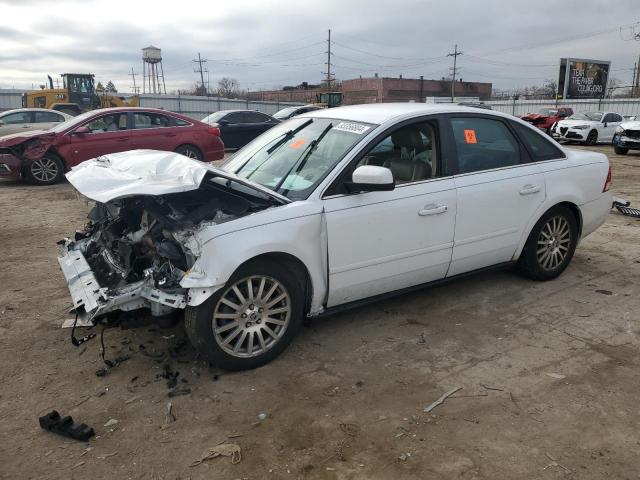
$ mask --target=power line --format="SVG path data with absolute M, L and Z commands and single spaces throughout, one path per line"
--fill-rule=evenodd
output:
M 332 66 L 331 59 L 331 29 L 328 29 L 327 48 L 326 55 L 327 53 L 327 63 L 326 61 L 327 68 L 326 75 L 327 91 L 331 93 L 331 83 L 332 79 L 331 66 Z
M 455 86 L 457 70 L 457 57 L 464 54 L 462 52 L 457 50 L 457 44 L 455 44 L 454 52 L 447 54 L 447 57 L 453 57 L 452 79 L 451 86 L 451 100 L 453 103 L 455 95 Z

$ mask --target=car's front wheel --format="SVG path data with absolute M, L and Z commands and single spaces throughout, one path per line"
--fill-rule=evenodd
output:
M 521 269 L 526 275 L 535 280 L 549 280 L 557 277 L 566 269 L 574 254 L 578 239 L 578 226 L 573 212 L 565 206 L 559 205 L 546 212 L 533 228 L 522 252 L 519 262 Z
M 28 182 L 37 185 L 51 185 L 60 181 L 64 174 L 64 163 L 60 158 L 50 153 L 46 153 L 43 157 L 35 160 L 28 166 L 26 167 L 25 176 Z
M 198 307 L 187 307 L 185 314 L 185 330 L 194 346 L 215 365 L 227 370 L 242 370 L 256 368 L 269 362 L 281 353 L 292 340 L 302 323 L 304 302 L 302 283 L 292 271 L 275 262 L 268 260 L 257 260 L 242 267 L 230 278 L 226 285 Z
M 590 146 L 592 145 L 596 145 L 596 144 L 598 140 L 598 133 L 595 129 L 590 131 L 586 139 L 585 144 Z
M 626 155 L 628 152 L 628 148 L 623 148 L 615 146 L 614 149 L 615 153 L 619 155 Z

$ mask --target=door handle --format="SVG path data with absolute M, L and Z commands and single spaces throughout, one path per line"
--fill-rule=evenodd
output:
M 169 137 L 174 137 L 178 135 L 175 133 L 167 133 L 166 136 Z
M 541 190 L 540 186 L 533 185 L 529 184 L 525 184 L 527 185 L 524 185 L 520 191 L 519 190 L 520 195 L 527 195 L 536 193 L 540 191 Z
M 418 216 L 425 216 L 438 214 L 445 213 L 448 208 L 446 205 L 430 204 L 418 211 Z
M 122 137 L 118 138 L 114 141 L 121 142 L 125 142 L 129 140 L 129 138 L 127 137 Z
M 28 125 L 23 125 L 22 129 L 23 128 L 25 128 L 26 129 L 31 127 Z

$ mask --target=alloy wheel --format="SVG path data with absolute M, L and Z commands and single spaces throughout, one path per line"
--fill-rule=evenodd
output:
M 213 315 L 212 327 L 216 341 L 225 352 L 233 356 L 247 358 L 261 355 L 274 346 L 283 336 L 290 322 L 292 309 L 290 296 L 284 285 L 274 278 L 262 275 L 257 275 L 244 278 L 237 281 L 226 290 L 216 304 Z
M 50 158 L 44 157 L 34 161 L 30 167 L 31 174 L 35 180 L 41 183 L 47 183 L 53 181 L 57 177 L 58 173 L 58 166 L 56 162 Z
M 194 150 L 190 149 L 186 149 L 181 153 L 185 156 L 189 158 L 196 159 L 200 158 L 199 157 L 197 153 Z
M 549 271 L 554 270 L 560 266 L 567 256 L 571 243 L 571 228 L 567 220 L 562 216 L 558 215 L 550 218 L 540 230 L 540 234 L 538 238 L 536 251 L 538 263 L 542 269 Z

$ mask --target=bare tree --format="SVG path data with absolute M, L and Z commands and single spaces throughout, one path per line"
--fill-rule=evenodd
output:
M 218 82 L 218 95 L 224 97 L 234 97 L 238 95 L 239 89 L 239 83 L 237 79 L 228 77 L 222 77 Z

